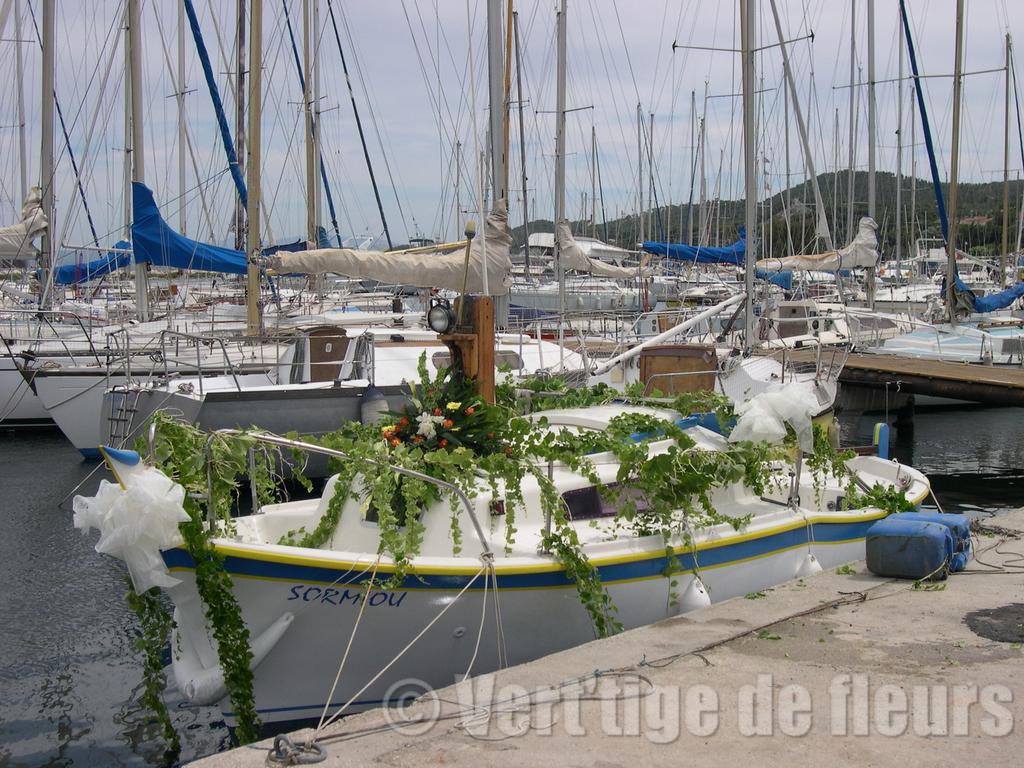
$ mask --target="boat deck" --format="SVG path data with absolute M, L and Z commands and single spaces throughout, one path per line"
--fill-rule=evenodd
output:
M 971 401 L 996 406 L 1024 406 L 1024 366 L 988 365 L 874 353 L 850 353 L 840 377 L 840 383 L 880 388 L 897 384 L 902 392 Z M 815 359 L 814 350 L 792 352 L 792 359 L 811 361 Z

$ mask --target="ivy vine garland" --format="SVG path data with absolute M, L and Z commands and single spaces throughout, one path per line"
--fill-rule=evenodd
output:
M 552 461 L 588 478 L 617 512 L 610 521 L 616 534 L 663 537 L 669 582 L 681 569 L 672 541 L 677 537 L 688 546 L 690 529 L 726 523 L 740 529 L 748 520 L 720 514 L 710 501 L 714 490 L 739 481 L 760 496 L 777 480 L 776 461 L 789 461 L 796 442 L 792 434 L 784 446 L 745 442 L 731 443 L 719 451 L 696 451 L 694 442 L 674 421 L 639 412 L 615 416 L 605 431 L 537 429 L 547 425 L 542 413 L 535 423 L 523 413 L 524 390 L 533 411 L 611 402 L 614 397 L 639 403 L 643 390 L 631 387 L 624 397 L 604 385 L 574 390 L 555 378 L 499 383 L 495 405 L 483 402 L 470 381 L 457 380 L 446 369 L 431 379 L 423 356 L 406 406 L 384 426 L 349 423 L 332 433 L 302 440 L 341 451 L 350 459 L 329 462 L 335 477 L 327 508 L 313 530 L 289 531 L 278 544 L 316 549 L 330 544 L 348 500 L 362 501 L 364 512 L 374 512 L 379 528 L 379 553 L 393 560 L 394 572 L 378 589 L 395 589 L 409 575 L 424 538 L 420 512 L 443 498 L 444 492 L 432 483 L 392 472 L 390 465 L 413 469 L 456 486 L 472 500 L 484 489 L 504 501 L 505 550 L 508 555 L 516 538 L 516 513 L 525 507 L 521 486 L 528 475 L 539 485 L 541 512 L 553 522 L 540 545 L 562 565 L 601 638 L 621 630 L 616 609 L 597 571 L 587 557 L 561 495 L 546 471 Z M 206 464 L 207 434 L 157 411 L 155 457 L 161 469 L 186 489 L 186 509 L 191 519 L 180 527 L 186 546 L 196 565 L 196 583 L 214 639 L 238 726 L 236 734 L 242 744 L 258 739 L 260 725 L 253 698 L 250 639 L 226 570 L 204 522 L 208 511 Z M 212 437 L 214 517 L 230 532 L 242 478 L 252 477 L 260 504 L 281 500 L 284 493 L 280 473 L 285 456 L 244 435 Z M 169 717 L 160 697 L 164 680 L 152 653 L 164 643 L 172 621 L 154 594 L 128 597 L 141 622 L 146 649 L 144 702 L 155 712 L 169 743 L 175 743 Z M 815 427 L 814 451 L 806 461 L 819 491 L 827 474 L 848 479 L 847 506 L 873 505 L 894 513 L 910 507 L 902 491 L 877 485 L 868 492 L 857 491 L 844 463 L 852 454 L 835 452 L 822 429 Z M 679 395 L 668 406 L 680 415 L 712 413 L 726 435 L 736 418 L 727 398 L 711 391 Z M 602 483 L 589 456 L 604 452 L 614 454 L 619 466 L 615 484 Z M 450 537 L 455 555 L 462 545 L 457 499 L 452 492 Z M 294 454 L 290 463 L 295 480 L 311 489 L 301 472 L 303 457 Z M 664 451 L 649 456 L 649 442 L 669 438 L 673 441 Z

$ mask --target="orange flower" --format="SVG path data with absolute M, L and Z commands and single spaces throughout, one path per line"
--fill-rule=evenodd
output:
M 423 437 L 422 436 L 418 434 L 414 436 L 413 441 L 414 443 L 418 444 L 422 442 L 423 441 Z
M 443 427 L 447 429 L 450 429 L 453 425 L 453 421 L 450 419 L 446 419 L 443 423 Z
M 391 443 L 393 446 L 397 446 L 400 444 L 400 440 L 396 437 L 397 438 L 392 438 Z
M 409 420 L 408 418 L 403 416 L 399 421 L 399 426 L 403 427 L 409 424 Z
M 434 409 L 433 414 L 433 415 L 438 416 L 442 415 L 442 411 L 439 407 Z
M 439 442 L 439 447 L 441 448 L 445 448 L 449 442 L 445 439 L 441 439 Z
M 467 415 L 472 415 L 475 411 L 474 407 L 470 406 L 465 411 Z

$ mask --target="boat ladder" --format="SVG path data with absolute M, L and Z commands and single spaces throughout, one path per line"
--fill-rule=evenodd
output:
M 137 410 L 137 404 L 141 391 L 138 387 L 123 386 L 110 389 L 108 393 L 110 406 L 107 418 L 108 423 L 107 436 L 109 444 L 119 447 L 123 447 L 134 433 L 134 421 Z

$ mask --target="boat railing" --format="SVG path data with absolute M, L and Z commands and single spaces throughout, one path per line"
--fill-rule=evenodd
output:
M 724 387 L 722 379 L 722 371 L 720 367 L 716 367 L 715 371 L 705 370 L 666 372 L 662 372 L 651 374 L 647 379 L 645 383 L 642 395 L 643 398 L 654 397 L 651 393 L 652 389 L 656 389 L 652 385 L 655 381 L 674 383 L 686 377 L 703 376 L 714 376 L 715 382 L 714 390 L 715 389 L 724 394 Z
M 91 357 L 95 362 L 100 363 L 100 352 L 96 349 L 91 330 L 91 318 L 84 318 L 73 312 L 58 310 L 5 310 L 3 314 L 9 331 L 3 335 L 9 351 L 20 342 L 28 345 L 28 352 L 38 348 L 42 343 L 49 342 L 56 344 L 75 364 L 81 356 Z M 81 332 L 81 338 L 74 336 L 70 337 L 60 332 L 59 324 Z M 44 336 L 39 333 L 44 326 L 50 330 L 51 336 Z M 86 351 L 73 349 L 79 341 L 84 343 Z M 25 332 L 16 326 L 24 324 Z M 35 330 L 34 334 L 27 330 L 33 326 Z M 86 328 L 86 320 L 90 321 L 90 328 Z
M 483 547 L 482 555 L 489 556 L 491 551 L 489 542 L 471 501 L 462 489 L 453 484 L 418 471 L 361 456 L 357 458 L 343 451 L 263 432 L 251 432 L 235 429 L 222 429 L 210 433 L 205 443 L 205 453 L 207 488 L 207 508 L 209 531 L 216 533 L 216 519 L 214 499 L 213 462 L 213 441 L 219 437 L 243 437 L 247 440 L 287 449 L 369 464 L 389 470 L 398 475 L 419 480 L 435 486 L 453 495 L 464 508 Z M 253 513 L 259 513 L 258 493 L 254 483 L 250 483 Z M 152 429 L 149 433 L 149 449 L 151 456 L 154 452 L 155 433 Z M 255 446 L 249 446 L 249 467 L 254 467 Z

